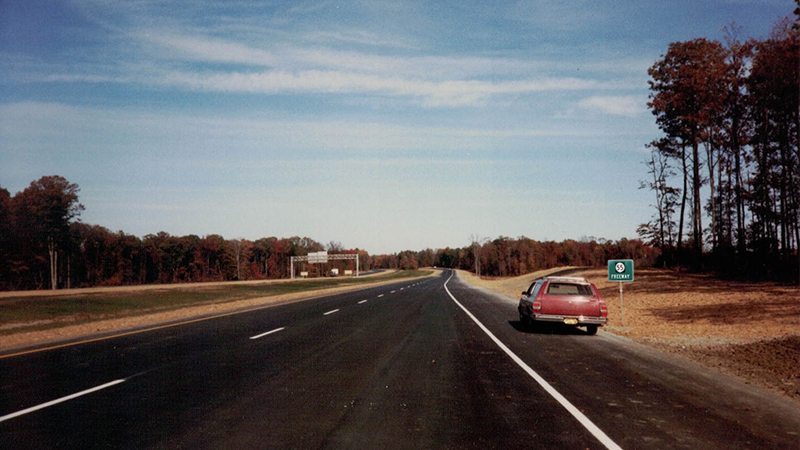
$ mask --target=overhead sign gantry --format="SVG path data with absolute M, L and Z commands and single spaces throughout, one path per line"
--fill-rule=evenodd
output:
M 355 267 L 356 267 L 355 276 L 359 277 L 359 257 L 358 253 L 352 254 L 330 254 L 326 251 L 320 251 L 318 252 L 311 252 L 305 256 L 292 256 L 290 259 L 290 278 L 294 280 L 294 265 L 295 261 L 300 262 L 306 262 L 310 264 L 326 264 L 332 260 L 356 260 Z

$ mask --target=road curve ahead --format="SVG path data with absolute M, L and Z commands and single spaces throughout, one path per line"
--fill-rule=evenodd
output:
M 601 332 L 596 337 L 571 329 L 528 330 L 520 327 L 514 303 L 463 283 L 449 271 L 439 277 L 414 280 L 329 297 L 62 348 L 0 358 L 0 442 L 3 449 L 82 448 L 390 449 L 504 449 L 527 448 L 578 449 L 620 448 L 629 449 L 800 449 L 800 413 L 795 403 Z

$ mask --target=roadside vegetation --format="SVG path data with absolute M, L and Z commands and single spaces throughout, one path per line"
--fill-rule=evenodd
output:
M 349 287 L 387 282 L 430 275 L 433 270 L 414 270 L 410 271 L 395 271 L 385 274 L 357 278 L 343 277 L 257 283 L 227 283 L 195 284 L 187 286 L 152 287 L 148 289 L 114 289 L 95 292 L 81 292 L 50 295 L 15 295 L 11 293 L 0 296 L 0 336 L 35 329 L 45 329 L 105 319 L 125 317 L 211 304 L 223 304 L 252 299 L 271 298 L 293 294 L 312 294 L 317 291 L 341 287 Z
M 655 194 L 655 212 L 652 219 L 640 226 L 639 234 L 662 253 L 660 264 L 673 267 L 687 267 L 699 271 L 711 269 L 724 277 L 796 281 L 800 278 L 800 151 L 798 144 L 800 126 L 800 0 L 794 17 L 777 21 L 769 37 L 759 39 L 745 38 L 740 28 L 732 24 L 724 30 L 723 42 L 701 38 L 670 44 L 665 54 L 649 68 L 651 94 L 648 106 L 664 136 L 649 143 L 648 176 L 641 185 Z
M 621 239 L 616 241 L 592 238 L 559 242 L 540 242 L 526 237 L 487 239 L 473 238 L 473 243 L 463 248 L 426 249 L 421 251 L 407 251 L 386 255 L 370 255 L 365 249 L 345 249 L 338 241 L 324 245 L 308 237 L 244 239 L 226 239 L 220 235 L 173 236 L 165 232 L 138 237 L 121 232 L 114 233 L 99 225 L 90 225 L 77 221 L 83 208 L 78 199 L 79 187 L 60 176 L 46 176 L 31 183 L 29 187 L 13 196 L 5 189 L 0 189 L 0 290 L 18 290 L 65 289 L 100 286 L 120 286 L 241 280 L 290 279 L 290 258 L 324 250 L 332 254 L 359 254 L 359 267 L 355 268 L 355 261 L 331 261 L 327 264 L 295 264 L 295 278 L 304 270 L 312 277 L 324 277 L 333 269 L 365 272 L 376 269 L 416 270 L 421 267 L 441 267 L 471 269 L 482 275 L 509 276 L 565 265 L 588 266 L 603 265 L 607 259 L 635 259 L 638 265 L 650 265 L 658 256 L 658 250 L 638 240 Z

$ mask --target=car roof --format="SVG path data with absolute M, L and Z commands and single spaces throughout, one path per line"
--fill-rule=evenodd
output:
M 582 284 L 586 285 L 590 284 L 585 278 L 581 277 L 560 277 L 554 276 L 556 277 L 546 277 L 542 279 L 549 282 L 561 283 Z

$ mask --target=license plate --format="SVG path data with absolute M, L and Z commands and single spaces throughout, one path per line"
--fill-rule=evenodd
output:
M 568 319 L 564 319 L 564 324 L 569 325 L 576 325 L 578 324 L 578 320 L 577 319 L 567 318 Z

